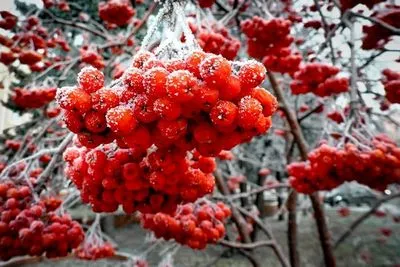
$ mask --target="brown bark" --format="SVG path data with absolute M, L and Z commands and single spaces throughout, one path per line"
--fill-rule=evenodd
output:
M 272 87 L 284 113 L 293 135 L 295 141 L 299 149 L 302 160 L 307 160 L 308 148 L 300 126 L 294 113 L 285 98 L 283 91 L 276 80 L 274 75 L 270 72 L 267 72 L 268 77 Z M 315 219 L 318 230 L 320 242 L 324 256 L 325 265 L 329 267 L 334 267 L 336 264 L 331 242 L 331 237 L 327 225 L 324 211 L 318 199 L 318 192 L 310 196 L 315 215 Z M 298 194 L 293 191 L 289 197 L 288 208 L 290 218 L 292 215 L 292 220 L 289 219 L 288 231 L 289 239 L 289 249 L 292 266 L 299 266 L 299 259 L 297 249 L 297 228 L 292 225 L 297 223 L 294 221 L 296 210 L 296 196 Z M 290 198 L 294 199 L 292 204 Z

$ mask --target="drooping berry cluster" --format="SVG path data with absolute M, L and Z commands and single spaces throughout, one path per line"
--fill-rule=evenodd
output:
M 31 109 L 40 108 L 48 104 L 55 99 L 57 89 L 54 87 L 42 87 L 40 88 L 32 88 L 28 89 L 24 88 L 14 88 L 13 94 L 11 98 L 12 102 L 20 109 Z
M 43 254 L 49 258 L 66 256 L 73 249 L 77 247 L 84 240 L 84 233 L 79 223 L 72 220 L 70 216 L 66 215 L 59 216 L 52 211 L 60 205 L 58 201 L 58 206 L 48 205 L 46 201 L 42 200 L 38 202 L 33 201 L 32 193 L 29 187 L 24 185 L 17 185 L 11 182 L 0 182 L 0 211 L 1 215 L 0 222 L 0 260 L 7 260 L 13 257 L 26 255 L 35 256 L 39 256 Z
M 277 106 L 276 99 L 264 89 L 257 87 L 265 79 L 265 69 L 262 64 L 252 61 L 242 63 L 236 76 L 229 61 L 222 57 L 198 51 L 191 54 L 185 61 L 177 60 L 163 62 L 155 58 L 153 54 L 146 52 L 140 53 L 134 58 L 132 66 L 122 77 L 122 85 L 114 89 L 103 88 L 104 77 L 101 72 L 92 68 L 83 68 L 78 79 L 79 87 L 59 89 L 57 98 L 61 107 L 66 110 L 64 119 L 68 128 L 77 135 L 83 146 L 94 147 L 102 143 L 109 143 L 115 138 L 122 149 L 128 147 L 144 151 L 154 144 L 159 148 L 172 147 L 183 147 L 187 152 L 195 148 L 204 156 L 216 156 L 223 149 L 230 149 L 240 143 L 249 141 L 252 137 L 262 134 L 270 127 L 271 117 Z
M 247 44 L 247 51 L 249 55 L 255 58 L 262 59 L 263 64 L 267 67 L 268 70 L 284 73 L 288 73 L 291 74 L 298 70 L 302 58 L 300 54 L 289 47 L 294 40 L 294 37 L 290 35 L 290 30 L 291 22 L 292 21 L 278 18 L 266 20 L 256 16 L 251 19 L 248 19 L 242 22 L 241 27 L 244 34 L 248 37 Z
M 299 66 L 302 60 L 302 57 L 299 52 L 294 52 L 289 48 L 282 48 L 276 53 L 269 54 L 264 57 L 262 61 L 268 70 L 276 72 L 292 74 L 296 72 L 299 68 Z
M 17 16 L 16 16 L 11 13 L 7 11 L 0 11 L 1 18 L 0 21 L 0 28 L 7 30 L 9 30 L 13 29 L 16 25 L 18 21 L 18 20 Z
M 99 53 L 95 50 L 92 49 L 92 50 L 87 47 L 82 47 L 80 50 L 80 59 L 82 63 L 85 63 L 90 65 L 98 69 L 103 69 L 105 65 L 104 59 L 103 58 L 100 53 Z
M 74 255 L 78 258 L 88 260 L 95 260 L 103 258 L 113 257 L 115 254 L 115 250 L 112 244 L 105 240 L 104 236 L 101 231 L 100 222 L 100 217 L 96 217 L 95 221 L 92 224 L 88 230 L 87 230 L 85 239 L 78 248 L 74 250 Z
M 124 26 L 128 24 L 135 13 L 135 11 L 128 0 L 109 0 L 106 2 L 100 2 L 98 6 L 99 13 L 99 17 L 107 23 L 112 24 L 119 26 Z
M 385 77 L 384 81 L 383 82 L 387 100 L 392 103 L 400 103 L 400 72 L 396 72 L 392 70 L 388 69 L 384 69 L 382 73 Z
M 400 182 L 400 148 L 386 139 L 377 137 L 373 140 L 371 150 L 367 151 L 362 151 L 355 145 L 347 143 L 343 149 L 339 149 L 325 144 L 313 150 L 308 156 L 308 161 L 304 162 L 299 162 L 288 165 L 288 170 L 290 177 L 290 185 L 299 192 L 309 194 L 319 190 L 330 190 L 347 181 L 351 181 L 355 180 L 359 183 L 364 184 L 372 188 L 383 191 L 389 184 Z
M 255 58 L 262 58 L 266 55 L 271 54 L 278 52 L 282 48 L 286 48 L 293 42 L 294 38 L 290 34 L 290 30 L 291 22 L 288 20 L 277 18 L 269 20 L 266 20 L 260 17 L 255 16 L 251 19 L 244 20 L 241 24 L 241 28 L 243 32 L 248 38 L 247 42 L 248 48 L 248 54 Z
M 239 40 L 231 36 L 227 28 L 222 25 L 215 24 L 207 27 L 204 26 L 198 29 L 191 27 L 192 31 L 196 36 L 198 42 L 203 51 L 214 54 L 221 55 L 229 60 L 233 60 L 237 55 L 241 45 Z
M 74 254 L 75 254 L 77 258 L 88 260 L 95 260 L 103 258 L 113 257 L 115 254 L 115 250 L 112 245 L 112 244 L 108 242 L 104 242 L 104 243 L 100 245 L 94 244 L 88 244 L 84 247 L 82 246 L 75 250 Z
M 133 149 L 120 149 L 114 144 L 99 147 L 91 150 L 84 147 L 73 147 L 66 150 L 64 157 L 67 163 L 66 174 L 74 183 L 81 192 L 82 201 L 90 204 L 95 212 L 113 212 L 121 205 L 126 213 L 132 213 L 137 210 L 146 213 L 155 213 L 160 211 L 170 213 L 174 211 L 179 203 L 193 201 L 213 191 L 214 185 L 214 178 L 212 174 L 216 166 L 214 158 L 204 157 L 194 152 L 189 159 L 185 151 L 179 150 L 158 149 L 147 154 Z
M 167 240 L 173 239 L 180 244 L 189 246 L 193 249 L 204 249 L 208 243 L 215 243 L 225 235 L 224 221 L 230 216 L 231 212 L 229 208 L 224 204 L 222 202 L 215 204 L 207 202 L 201 202 L 197 203 L 191 203 L 180 206 L 173 216 L 162 213 L 152 214 L 145 214 L 141 216 L 142 225 L 144 228 L 152 230 L 157 238 L 163 238 Z
M 349 84 L 348 83 L 348 78 L 335 76 L 340 72 L 339 68 L 330 65 L 319 63 L 308 63 L 301 67 L 294 75 L 294 79 L 291 83 L 290 86 L 293 94 L 301 94 L 312 93 L 320 97 L 329 96 L 340 93 L 348 91 Z
M 344 120 L 344 115 L 339 111 L 335 110 L 330 112 L 327 114 L 327 117 L 333 121 L 334 121 L 339 124 L 343 122 Z
M 198 3 L 201 8 L 208 8 L 212 7 L 216 0 L 198 0 Z
M 366 50 L 379 49 L 383 48 L 391 39 L 391 36 L 393 36 L 394 32 L 376 23 L 375 23 L 370 26 L 363 25 L 363 31 L 364 35 L 362 39 L 362 48 Z M 399 21 L 400 13 L 400 9 L 397 5 L 392 8 L 384 11 L 380 11 L 379 13 L 374 13 L 372 17 L 389 25 L 395 28 L 400 28 L 400 19 Z

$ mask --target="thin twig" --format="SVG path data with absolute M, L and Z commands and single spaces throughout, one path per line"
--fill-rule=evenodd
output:
M 341 234 L 334 244 L 334 248 L 336 249 L 346 238 L 348 238 L 357 227 L 370 216 L 384 203 L 394 199 L 400 197 L 400 193 L 397 193 L 381 199 L 375 203 L 373 207 L 367 212 L 362 215 L 351 224 L 345 232 Z

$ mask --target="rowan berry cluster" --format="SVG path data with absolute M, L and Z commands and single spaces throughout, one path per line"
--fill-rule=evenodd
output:
M 130 214 L 137 210 L 144 213 L 155 213 L 160 211 L 170 213 L 174 211 L 180 202 L 190 202 L 212 192 L 214 187 L 214 177 L 212 173 L 216 167 L 214 158 L 204 157 L 192 152 L 189 159 L 185 151 L 174 149 L 160 149 L 144 154 L 139 150 L 118 148 L 115 144 L 110 144 L 91 149 L 83 147 L 71 147 L 66 150 L 64 158 L 67 163 L 66 174 L 74 183 L 81 192 L 82 201 L 90 204 L 95 212 L 113 212 L 121 205 L 126 213 Z
M 394 33 L 390 30 L 383 27 L 375 23 L 370 26 L 363 25 L 363 31 L 364 35 L 362 39 L 362 48 L 366 50 L 379 49 L 383 48 L 391 39 Z M 400 8 L 393 7 L 393 8 L 382 11 L 378 13 L 374 13 L 372 17 L 389 25 L 395 28 L 400 28 L 400 20 L 398 19 L 400 15 Z
M 280 49 L 277 53 L 270 54 L 265 56 L 262 61 L 268 70 L 281 73 L 287 73 L 291 75 L 295 73 L 299 68 L 300 64 L 303 59 L 299 52 L 293 52 L 289 47 Z
M 293 74 L 294 72 L 298 70 L 302 57 L 298 52 L 294 51 L 289 47 L 295 39 L 290 34 L 291 21 L 277 18 L 269 20 L 266 20 L 256 16 L 251 19 L 248 19 L 242 22 L 241 27 L 244 34 L 248 37 L 247 44 L 247 51 L 249 55 L 255 58 L 262 59 L 263 64 L 267 67 L 268 70 L 283 73 Z
M 74 251 L 74 255 L 75 254 L 77 258 L 88 260 L 96 260 L 98 259 L 111 257 L 115 255 L 115 250 L 111 244 L 107 242 L 101 245 L 96 245 L 92 244 L 85 247 L 86 248 L 80 247 Z
M 208 8 L 212 7 L 216 0 L 198 0 L 198 3 L 201 8 Z
M 207 202 L 202 202 L 198 203 L 190 203 L 179 206 L 174 215 L 170 215 L 162 213 L 150 214 L 145 214 L 141 216 L 142 225 L 144 228 L 152 230 L 157 238 L 163 238 L 167 240 L 173 239 L 177 242 L 183 245 L 186 245 L 193 249 L 204 249 L 208 244 L 216 242 L 225 235 L 224 221 L 230 216 L 231 212 L 229 208 L 224 204 L 222 202 L 215 204 Z
M 252 61 L 242 63 L 236 76 L 229 61 L 223 57 L 198 51 L 193 53 L 185 60 L 174 60 L 163 62 L 155 58 L 153 54 L 146 52 L 134 56 L 132 67 L 122 76 L 122 85 L 114 89 L 103 88 L 105 75 L 93 68 L 83 68 L 78 79 L 79 87 L 59 89 L 57 100 L 61 107 L 66 110 L 64 118 L 66 125 L 72 132 L 77 133 L 80 141 L 84 146 L 93 147 L 116 140 L 121 148 L 132 148 L 144 151 L 154 144 L 159 148 L 178 147 L 190 152 L 195 147 L 203 156 L 217 156 L 222 149 L 230 149 L 240 143 L 249 141 L 252 137 L 262 134 L 270 127 L 271 117 L 277 106 L 277 100 L 264 89 L 257 87 L 265 79 L 265 69 L 262 64 Z
M 294 39 L 290 34 L 290 30 L 291 22 L 288 20 L 277 18 L 269 20 L 266 20 L 258 16 L 254 16 L 253 18 L 245 20 L 241 23 L 241 28 L 243 32 L 248 38 L 247 42 L 248 50 L 248 54 L 253 57 L 260 59 L 267 55 L 270 55 L 279 52 L 280 49 L 288 47 L 292 43 Z
M 213 24 L 215 25 L 204 27 L 204 26 L 198 29 L 191 27 L 192 31 L 196 36 L 196 38 L 201 48 L 206 52 L 221 55 L 229 60 L 233 60 L 237 55 L 241 45 L 239 40 L 231 36 L 227 28 L 221 25 Z
M 105 67 L 105 63 L 103 58 L 96 50 L 92 50 L 87 47 L 82 47 L 80 50 L 80 59 L 82 63 L 85 63 L 90 65 L 98 69 L 102 69 Z
M 14 88 L 13 94 L 11 97 L 12 101 L 18 108 L 23 109 L 33 109 L 40 108 L 48 104 L 55 99 L 57 88 L 53 87 L 43 87 L 39 88 L 32 88 L 28 89 L 24 88 Z
M 299 162 L 288 165 L 288 170 L 290 177 L 290 185 L 299 192 L 309 194 L 319 190 L 330 190 L 347 181 L 351 181 L 355 180 L 359 183 L 364 184 L 372 188 L 383 191 L 389 184 L 400 182 L 400 148 L 386 138 L 376 137 L 372 142 L 371 150 L 367 151 L 362 151 L 355 145 L 348 143 L 341 149 L 324 144 L 310 152 L 308 156 L 308 161 L 304 162 Z
M 382 73 L 385 77 L 383 83 L 386 95 L 386 98 L 389 102 L 394 103 L 400 103 L 400 72 L 396 72 L 389 69 L 385 69 Z
M 329 112 L 327 115 L 328 118 L 335 122 L 339 124 L 343 122 L 344 120 L 344 116 L 341 114 L 342 113 L 336 110 L 333 111 Z
M 93 230 L 92 227 L 97 225 L 92 225 L 86 234 L 86 238 L 85 239 L 78 248 L 74 250 L 74 255 L 78 258 L 88 260 L 95 260 L 103 258 L 113 257 L 115 254 L 115 250 L 113 246 L 110 242 L 104 241 L 102 236 L 95 231 L 89 232 Z
M 1 213 L 0 224 L 0 260 L 7 260 L 13 257 L 26 255 L 35 256 L 39 256 L 43 254 L 49 258 L 66 256 L 73 249 L 79 246 L 84 238 L 84 233 L 79 223 L 73 220 L 67 214 L 60 216 L 53 212 L 60 204 L 59 201 L 57 206 L 49 204 L 43 200 L 36 202 L 33 200 L 32 193 L 29 187 L 25 185 L 18 185 L 12 182 L 3 182 L 0 185 L 0 209 Z
M 109 0 L 106 2 L 100 2 L 98 6 L 99 13 L 99 17 L 104 21 L 109 24 L 114 24 L 120 27 L 128 24 L 133 16 L 135 15 L 135 11 L 128 0 Z
M 337 76 L 340 70 L 336 67 L 330 65 L 319 63 L 308 63 L 301 67 L 294 75 L 294 79 L 291 83 L 290 86 L 293 94 L 301 94 L 312 93 L 318 96 L 322 97 L 329 96 L 340 93 L 348 91 L 349 85 L 348 78 L 340 77 Z
M 17 16 L 16 16 L 11 13 L 7 11 L 0 11 L 1 18 L 0 21 L 0 28 L 7 30 L 13 29 L 16 25 L 18 21 L 18 20 Z
M 44 7 L 47 8 L 55 7 L 64 12 L 66 12 L 70 11 L 70 9 L 69 4 L 65 1 L 67 0 L 42 0 Z
M 37 63 L 43 59 L 43 55 L 33 50 L 25 50 L 21 51 L 18 53 L 14 53 L 14 52 L 10 50 L 11 51 L 4 51 L 0 53 L 0 60 L 3 64 L 8 65 L 12 64 L 16 59 L 19 59 L 20 63 L 32 66 L 36 63 Z

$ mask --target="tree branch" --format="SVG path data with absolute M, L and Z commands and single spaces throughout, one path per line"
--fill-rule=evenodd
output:
M 371 215 L 384 203 L 394 199 L 400 197 L 400 193 L 397 193 L 384 198 L 383 198 L 376 202 L 372 208 L 367 212 L 362 215 L 351 224 L 347 230 L 343 233 L 341 235 L 336 241 L 334 245 L 335 250 L 345 239 L 349 237 L 354 230 L 364 221 Z
M 218 243 L 227 247 L 238 249 L 253 249 L 264 246 L 273 246 L 274 242 L 275 241 L 267 240 L 250 243 L 241 243 L 224 240 L 220 240 Z
M 289 105 L 284 95 L 283 91 L 278 84 L 274 76 L 271 72 L 267 72 L 271 85 L 280 103 L 285 114 L 295 140 L 299 149 L 302 160 L 307 160 L 308 155 L 308 146 L 296 117 Z M 336 261 L 334 256 L 330 239 L 330 236 L 325 217 L 324 212 L 320 204 L 318 196 L 318 192 L 317 192 L 309 196 L 311 201 L 316 215 L 315 218 L 319 234 L 320 242 L 323 250 L 325 263 L 328 267 L 336 266 Z M 287 204 L 290 218 L 288 224 L 289 248 L 292 266 L 299 266 L 299 261 L 297 249 L 297 244 L 296 205 L 297 193 L 294 190 L 289 196 Z

